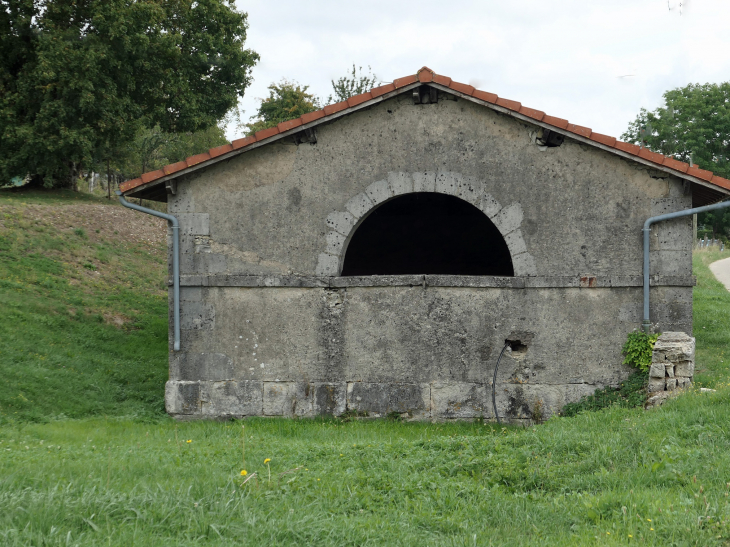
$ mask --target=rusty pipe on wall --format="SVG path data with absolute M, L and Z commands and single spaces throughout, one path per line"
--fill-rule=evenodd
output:
M 177 217 L 163 213 L 128 202 L 118 189 L 116 192 L 122 205 L 128 208 L 135 210 L 154 216 L 168 220 L 172 224 L 173 236 L 173 297 L 174 337 L 173 348 L 175 352 L 180 350 L 180 294 L 179 251 L 179 223 Z

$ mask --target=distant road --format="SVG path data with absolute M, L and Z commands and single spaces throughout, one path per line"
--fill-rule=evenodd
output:
M 710 264 L 710 269 L 717 279 L 730 291 L 730 257 L 725 259 L 719 260 Z

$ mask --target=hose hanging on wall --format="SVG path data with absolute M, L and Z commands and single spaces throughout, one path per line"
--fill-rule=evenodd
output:
M 494 413 L 497 421 L 501 426 L 501 421 L 498 414 L 496 403 L 496 383 L 498 368 L 501 359 L 506 349 L 511 346 L 509 341 L 506 341 L 504 346 L 501 351 L 495 366 L 493 379 L 492 390 L 492 398 Z

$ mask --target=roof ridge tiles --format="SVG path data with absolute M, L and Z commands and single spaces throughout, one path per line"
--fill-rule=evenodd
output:
M 290 132 L 301 131 L 300 127 L 378 99 L 401 88 L 418 83 L 424 84 L 433 83 L 447 88 L 482 102 L 492 104 L 536 121 L 590 140 L 606 147 L 638 157 L 650 162 L 696 178 L 730 191 L 730 181 L 701 168 L 697 165 L 691 166 L 670 156 L 666 156 L 631 143 L 622 142 L 614 137 L 593 132 L 590 128 L 573 124 L 564 119 L 548 115 L 542 111 L 524 106 L 520 102 L 499 97 L 493 93 L 476 89 L 470 85 L 454 81 L 447 76 L 437 74 L 427 66 L 423 66 L 414 74 L 406 76 L 373 88 L 369 91 L 329 105 L 323 108 L 283 122 L 227 144 L 213 148 L 208 151 L 144 174 L 137 178 L 123 182 L 119 187 L 123 193 L 140 186 L 236 151 L 240 150 L 267 139 Z

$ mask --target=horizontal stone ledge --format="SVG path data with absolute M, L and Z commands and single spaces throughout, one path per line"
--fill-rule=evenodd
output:
M 180 285 L 187 287 L 197 286 L 218 287 L 293 287 L 316 288 L 326 288 L 330 286 L 330 278 L 326 277 L 283 275 L 222 275 L 181 275 L 180 280 Z
M 639 275 L 631 276 L 482 276 L 440 275 L 389 275 L 325 277 L 319 276 L 271 275 L 182 275 L 179 280 L 182 287 L 263 287 L 324 288 L 421 286 L 428 287 L 504 288 L 509 289 L 552 288 L 580 288 L 586 290 L 605 288 L 643 287 L 643 277 Z M 651 287 L 694 287 L 697 279 L 693 276 L 656 276 L 651 276 L 650 283 Z

